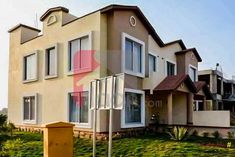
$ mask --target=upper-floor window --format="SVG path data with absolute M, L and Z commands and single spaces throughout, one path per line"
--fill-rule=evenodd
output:
M 148 55 L 149 59 L 149 72 L 150 74 L 154 72 L 156 72 L 156 67 L 157 69 L 156 65 L 157 59 L 156 61 L 156 56 L 155 56 L 151 54 Z
M 37 80 L 37 68 L 38 70 L 37 63 L 38 65 L 37 60 L 37 52 L 24 56 L 23 61 L 23 80 L 24 82 L 33 81 Z
M 91 55 L 92 55 L 89 41 L 90 35 L 89 35 L 76 39 L 69 42 L 69 71 L 72 72 L 76 73 L 82 72 L 86 72 L 91 71 L 91 66 L 92 60 Z
M 191 66 L 189 66 L 189 75 L 192 81 L 195 81 L 193 82 L 197 81 L 197 69 Z
M 56 46 L 46 49 L 45 56 L 45 76 L 48 77 L 56 77 L 57 75 L 57 67 L 58 69 L 57 65 L 58 61 L 57 60 L 57 46 Z
M 167 76 L 171 76 L 176 74 L 176 65 L 174 63 L 167 61 L 166 64 Z
M 141 41 L 124 33 L 123 34 L 123 54 L 124 60 L 123 65 L 125 73 L 127 73 L 132 75 L 144 77 L 144 42 Z
M 74 93 L 69 93 L 69 120 L 70 122 L 79 123 L 88 123 L 89 116 L 88 101 L 88 92 L 72 92 Z
M 36 123 L 36 119 L 37 105 L 37 100 L 36 95 L 33 95 L 29 96 L 24 96 L 23 99 L 23 121 L 26 123 Z

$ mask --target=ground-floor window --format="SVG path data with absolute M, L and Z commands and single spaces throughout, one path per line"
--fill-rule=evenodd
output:
M 144 101 L 144 93 L 143 91 L 128 89 L 126 89 L 125 92 L 125 101 L 124 108 L 122 112 L 122 127 L 126 128 L 131 127 L 139 127 L 144 126 L 144 118 L 145 114 Z
M 36 123 L 36 119 L 37 105 L 37 100 L 36 95 L 31 95 L 33 96 L 24 96 L 23 99 L 23 121 L 26 122 L 32 123 Z
M 88 102 L 88 92 L 72 92 L 74 93 L 69 93 L 69 120 L 70 122 L 79 123 L 88 123 L 89 116 Z

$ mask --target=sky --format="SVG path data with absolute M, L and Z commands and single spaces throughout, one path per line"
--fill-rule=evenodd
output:
M 203 62 L 199 64 L 199 70 L 215 68 L 216 63 L 220 63 L 222 70 L 227 78 L 231 78 L 235 73 L 235 22 L 235 0 L 32 0 L 0 0 L 0 75 L 0 108 L 7 107 L 8 91 L 8 67 L 9 45 L 9 37 L 8 30 L 19 23 L 35 27 L 37 22 L 40 29 L 42 24 L 39 22 L 39 18 L 49 7 L 63 6 L 69 9 L 71 13 L 78 17 L 103 7 L 110 4 L 137 5 L 142 11 L 153 26 L 158 34 L 164 42 L 167 42 L 179 39 L 183 40 L 187 48 L 195 47 L 198 51 L 202 58 Z

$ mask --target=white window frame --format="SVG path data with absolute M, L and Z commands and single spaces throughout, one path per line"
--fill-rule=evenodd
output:
M 196 76 L 195 82 L 198 81 L 198 68 L 190 64 L 189 64 L 188 73 L 190 77 L 190 73 L 189 72 L 190 72 L 190 68 L 193 68 L 194 69 L 196 73 L 194 74 L 196 74 L 195 78 Z M 193 79 L 192 81 L 194 81 Z M 191 80 L 191 77 L 190 78 Z
M 38 55 L 39 51 L 37 50 L 34 51 L 27 54 L 23 55 L 22 62 L 23 63 L 22 66 L 22 82 L 25 83 L 33 82 L 38 81 L 38 66 L 39 62 L 38 59 L 39 53 Z M 36 72 L 35 76 L 37 76 L 33 79 L 25 79 L 26 72 L 25 69 L 25 59 L 28 55 L 29 56 L 31 55 L 36 55 Z
M 88 46 L 89 44 L 89 50 L 93 51 L 91 50 L 93 50 L 92 47 L 93 31 L 85 33 L 82 33 L 78 35 L 76 36 L 78 37 L 72 38 L 67 42 L 67 46 L 68 44 L 67 49 L 68 47 L 67 53 L 67 75 L 71 75 L 78 74 L 78 72 L 73 72 L 75 71 L 70 70 L 70 63 L 71 65 L 70 61 L 71 63 L 70 58 L 70 42 L 74 40 L 80 39 L 84 37 L 88 36 L 88 42 L 89 40 Z
M 22 100 L 22 120 L 24 124 L 37 124 L 37 119 L 38 113 L 37 115 L 38 107 L 38 95 L 36 92 L 35 94 L 31 94 L 23 95 Z M 27 97 L 35 97 L 35 120 L 24 120 L 24 98 Z
M 122 72 L 127 74 L 136 76 L 144 78 L 145 76 L 145 43 L 142 41 L 128 34 L 123 32 L 122 35 Z M 141 61 L 142 65 L 141 66 L 141 73 L 137 72 L 134 72 L 126 69 L 125 66 L 125 43 L 126 39 L 132 40 L 133 41 L 141 45 L 141 54 L 142 52 L 141 57 L 142 55 Z
M 152 73 L 150 73 L 150 69 L 149 69 L 149 76 L 151 76 L 152 75 L 152 73 L 157 73 L 158 72 L 158 59 L 159 57 L 157 55 L 151 52 L 148 53 L 148 55 L 150 54 L 151 55 L 155 57 L 155 72 L 154 71 Z M 148 64 L 148 68 L 149 68 L 149 64 Z M 149 62 L 149 60 L 148 61 Z M 148 56 L 149 57 L 149 56 Z M 149 59 L 149 58 L 148 59 Z
M 174 75 L 178 74 L 177 73 L 177 65 L 175 61 L 170 60 L 166 59 L 165 62 L 165 76 L 169 76 L 167 74 L 167 62 L 171 63 L 175 65 L 174 70 Z
M 141 123 L 136 123 L 132 124 L 130 123 L 126 124 L 125 121 L 125 104 L 126 106 L 125 102 L 126 102 L 125 98 L 126 100 L 125 96 L 124 97 L 124 106 L 121 112 L 121 128 L 132 128 L 141 127 L 145 127 L 145 92 L 141 90 L 140 90 L 125 88 L 125 92 L 124 95 L 125 95 L 126 91 L 127 92 L 139 94 L 143 95 L 141 97 Z
M 76 91 L 70 90 L 68 91 L 67 92 L 67 121 L 70 123 L 75 124 L 75 127 L 81 128 L 85 128 L 90 129 L 92 128 L 92 120 L 91 122 L 92 118 L 92 114 L 90 108 L 89 110 L 90 102 L 90 92 L 89 90 L 77 91 L 80 92 L 88 92 L 88 123 L 71 122 L 70 121 L 70 109 L 69 111 L 70 104 L 70 95 L 68 94 L 73 93 Z
M 58 43 L 57 43 L 53 45 L 52 45 L 49 47 L 45 49 L 44 58 L 44 79 L 48 79 L 57 78 L 58 76 L 58 66 L 59 68 L 58 63 L 59 63 L 58 60 Z M 56 74 L 54 75 L 47 75 L 47 69 L 49 65 L 47 64 L 48 62 L 47 54 L 49 49 L 51 49 L 54 48 L 55 50 L 55 56 L 56 60 L 55 65 Z

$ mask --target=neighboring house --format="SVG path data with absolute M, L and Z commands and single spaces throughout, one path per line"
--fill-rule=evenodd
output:
M 8 111 L 8 109 L 6 108 L 2 108 L 2 110 L 0 110 L 0 114 L 5 115 L 7 115 Z
M 201 81 L 205 81 L 208 85 L 213 96 L 213 110 L 228 110 L 234 113 L 235 111 L 235 81 L 231 79 L 231 80 L 224 78 L 223 73 L 218 70 L 201 70 L 203 71 L 199 71 L 199 80 Z
M 89 103 L 89 84 L 91 80 L 125 72 L 125 102 L 123 110 L 114 110 L 114 123 L 113 130 L 116 132 L 131 128 L 143 128 L 149 125 L 152 114 L 159 114 L 161 124 L 176 125 L 193 125 L 193 105 L 194 101 L 199 101 L 204 104 L 206 99 L 210 99 L 210 92 L 203 82 L 197 82 L 198 78 L 198 62 L 202 61 L 196 49 L 187 49 L 182 40 L 179 40 L 168 43 L 164 43 L 138 7 L 134 6 L 111 5 L 80 17 L 76 17 L 70 14 L 68 9 L 61 7 L 52 8 L 48 10 L 42 15 L 40 19 L 43 23 L 43 29 L 40 35 L 40 30 L 21 24 L 9 30 L 10 36 L 9 89 L 9 120 L 20 127 L 38 128 L 43 124 L 55 121 L 68 121 L 76 124 L 75 130 L 89 132 L 92 128 L 92 112 L 88 109 Z M 97 132 L 104 133 L 108 131 L 108 123 L 109 117 L 107 111 L 99 111 L 97 117 Z

